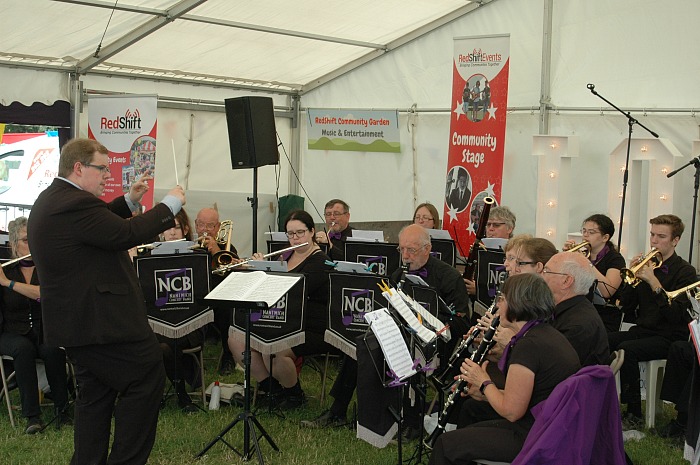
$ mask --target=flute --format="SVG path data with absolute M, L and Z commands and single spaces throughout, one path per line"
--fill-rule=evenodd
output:
M 228 271 L 236 267 L 240 266 L 249 262 L 253 260 L 252 258 L 248 258 L 234 264 L 223 265 L 212 271 L 212 274 L 220 275 L 224 275 Z M 263 259 L 283 254 L 284 253 L 309 244 L 310 243 L 306 242 L 292 246 L 273 252 L 263 255 Z
M 27 255 L 10 260 L 1 264 L 0 267 L 4 268 L 4 267 L 15 263 L 22 260 L 27 259 L 31 257 L 31 254 L 27 254 Z

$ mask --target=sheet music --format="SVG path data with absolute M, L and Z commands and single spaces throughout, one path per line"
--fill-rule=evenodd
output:
M 297 276 L 269 275 L 262 271 L 254 271 L 252 272 L 232 272 L 212 291 L 204 298 L 207 299 L 237 301 L 249 301 L 251 302 L 262 301 L 266 302 L 269 306 L 274 306 L 277 302 L 301 277 Z
M 692 341 L 694 345 L 695 351 L 698 358 L 698 362 L 700 363 L 700 322 L 697 318 L 694 319 L 688 324 Z M 695 300 L 694 298 L 690 300 Z
M 408 324 L 410 328 L 414 330 L 420 339 L 425 343 L 431 343 L 436 337 L 435 333 L 429 330 L 421 324 L 413 313 L 408 307 L 402 298 L 393 290 L 389 292 L 383 292 L 384 296 L 398 312 L 404 321 Z
M 412 360 L 405 342 L 398 327 L 386 308 L 383 308 L 372 312 L 369 312 L 364 315 L 365 320 L 369 323 L 371 329 L 376 336 L 389 367 L 400 380 L 402 380 L 416 373 Z
M 399 294 L 404 301 L 417 312 L 420 314 L 422 319 L 434 329 L 436 333 L 440 330 L 440 335 L 445 341 L 449 341 L 451 337 L 449 329 L 442 330 L 447 326 L 432 314 L 419 303 L 399 289 L 398 292 Z

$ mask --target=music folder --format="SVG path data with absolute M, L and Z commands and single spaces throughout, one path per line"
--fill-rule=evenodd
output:
M 268 308 L 275 305 L 283 295 L 287 293 L 299 280 L 301 276 L 293 275 L 278 275 L 268 274 L 262 271 L 254 271 L 250 272 L 232 272 L 213 290 L 206 296 L 204 300 L 227 303 L 239 308 Z

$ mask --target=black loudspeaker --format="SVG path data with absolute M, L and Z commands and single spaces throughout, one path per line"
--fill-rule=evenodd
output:
M 266 165 L 275 165 L 279 163 L 279 159 L 272 97 L 245 96 L 225 100 L 225 106 L 228 130 L 232 169 L 253 168 Z

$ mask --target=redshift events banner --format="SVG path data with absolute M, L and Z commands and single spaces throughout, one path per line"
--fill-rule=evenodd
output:
M 509 35 L 455 38 L 454 47 L 453 85 L 452 89 L 448 163 L 446 178 L 443 228 L 448 230 L 455 241 L 462 256 L 466 256 L 474 239 L 485 197 L 490 196 L 500 203 L 505 135 L 509 64 Z
M 121 96 L 90 96 L 88 103 L 88 137 L 96 140 L 103 144 L 109 151 L 111 177 L 107 184 L 102 199 L 108 202 L 128 192 L 134 181 L 145 173 L 155 177 L 156 136 L 157 128 L 157 95 L 136 96 L 132 95 Z M 148 209 L 153 206 L 153 190 L 154 182 L 150 182 L 151 187 L 140 202 Z

